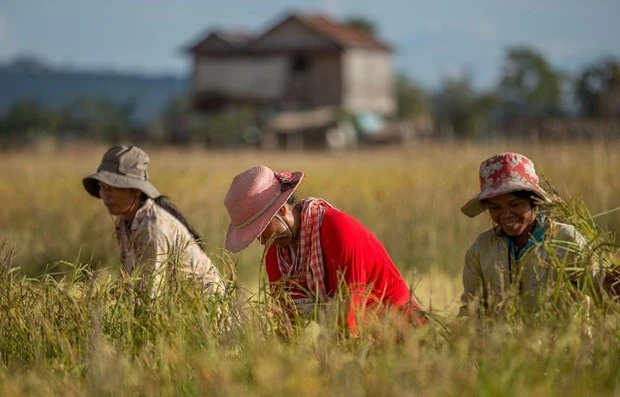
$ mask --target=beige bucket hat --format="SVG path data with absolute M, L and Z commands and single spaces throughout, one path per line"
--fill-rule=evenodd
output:
M 97 198 L 101 198 L 99 192 L 99 181 L 111 186 L 117 188 L 133 188 L 141 191 L 151 198 L 156 198 L 161 195 L 159 192 L 149 180 L 148 171 L 149 156 L 141 149 L 135 146 L 124 146 L 114 146 L 106 151 L 98 168 L 96 173 L 84 178 L 82 182 L 87 192 Z

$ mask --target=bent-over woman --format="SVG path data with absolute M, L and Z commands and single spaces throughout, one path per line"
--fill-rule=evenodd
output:
M 149 180 L 148 169 L 149 157 L 143 150 L 135 146 L 115 146 L 106 151 L 96 173 L 83 179 L 83 184 L 87 192 L 94 197 L 102 200 L 109 214 L 115 217 L 115 231 L 123 269 L 129 274 L 139 273 L 142 286 L 153 296 L 157 295 L 166 280 L 179 275 L 190 277 L 203 284 L 209 292 L 223 292 L 223 284 L 218 271 L 204 250 L 200 237 L 195 230 L 169 200 L 161 194 Z
M 265 166 L 256 166 L 237 175 L 232 182 L 224 201 L 231 221 L 226 238 L 226 248 L 232 252 L 238 252 L 257 240 L 267 247 L 265 259 L 266 271 L 270 285 L 292 299 L 299 311 L 303 313 L 315 303 L 324 303 L 340 294 L 347 297 L 346 323 L 350 331 L 357 333 L 357 316 L 375 308 L 396 308 L 417 324 L 425 323 L 420 307 L 383 245 L 363 224 L 350 215 L 335 208 L 323 199 L 312 197 L 297 201 L 292 196 L 305 176 L 304 172 L 276 172 Z

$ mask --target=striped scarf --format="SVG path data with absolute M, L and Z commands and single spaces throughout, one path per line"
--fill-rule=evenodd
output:
M 325 285 L 325 272 L 320 237 L 320 228 L 326 207 L 334 208 L 333 206 L 322 199 L 310 197 L 301 202 L 301 222 L 299 234 L 299 243 L 294 260 L 290 257 L 287 247 L 281 247 L 277 248 L 278 267 L 282 275 L 288 276 L 302 285 L 306 285 L 311 293 L 321 301 L 325 300 L 327 296 Z

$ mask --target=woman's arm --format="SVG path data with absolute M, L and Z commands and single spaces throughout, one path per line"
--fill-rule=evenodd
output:
M 165 236 L 160 233 L 154 232 L 148 229 L 138 230 L 132 240 L 132 244 L 137 262 L 137 267 L 133 270 L 138 272 L 140 279 L 140 287 L 144 292 L 148 292 L 151 298 L 155 298 L 161 293 L 163 285 L 167 279 L 166 274 L 175 259 L 175 254 L 169 244 Z
M 480 301 L 484 286 L 481 269 L 479 252 L 474 243 L 474 245 L 466 252 L 462 279 L 464 290 L 461 296 L 461 305 L 459 311 L 459 316 L 468 316 L 473 309 L 472 305 L 478 300 L 478 304 L 485 303 Z

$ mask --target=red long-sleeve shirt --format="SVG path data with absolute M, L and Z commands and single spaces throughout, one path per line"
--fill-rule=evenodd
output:
M 348 287 L 351 297 L 347 318 L 347 325 L 350 330 L 356 330 L 356 314 L 361 306 L 371 307 L 379 303 L 388 304 L 392 307 L 404 307 L 411 303 L 414 309 L 419 309 L 419 305 L 411 295 L 409 288 L 381 242 L 359 221 L 346 213 L 330 207 L 326 207 L 320 230 L 320 237 L 325 269 L 325 286 L 328 297 L 337 295 L 340 277 Z M 270 284 L 279 282 L 283 275 L 278 267 L 276 246 L 270 246 L 267 252 L 265 261 L 267 273 Z M 302 289 L 308 289 L 307 285 L 299 285 L 301 280 L 289 280 L 286 284 L 287 291 L 294 297 L 305 296 Z

